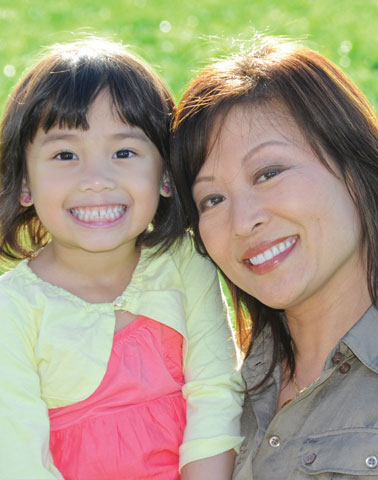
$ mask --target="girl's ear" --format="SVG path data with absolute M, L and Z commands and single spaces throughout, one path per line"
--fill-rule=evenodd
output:
M 27 207 L 31 206 L 33 203 L 32 196 L 31 198 L 31 193 L 28 186 L 26 182 L 26 180 L 23 180 L 21 189 L 20 198 L 20 203 L 22 206 Z
M 162 195 L 164 197 L 171 197 L 172 195 L 171 189 L 170 186 L 170 182 L 167 176 L 165 175 L 163 175 L 161 188 L 160 189 L 160 195 Z

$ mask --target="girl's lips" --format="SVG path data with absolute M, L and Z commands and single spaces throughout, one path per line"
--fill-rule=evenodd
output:
M 274 269 L 288 256 L 295 247 L 299 238 L 297 234 L 293 236 L 279 238 L 272 242 L 265 242 L 257 246 L 247 250 L 243 257 L 243 263 L 254 272 L 260 274 L 264 274 Z
M 127 209 L 127 205 L 117 204 L 112 205 L 90 206 L 73 207 L 69 209 L 72 216 L 78 221 L 85 224 L 92 225 L 102 225 L 111 224 L 115 222 L 121 218 L 125 213 Z

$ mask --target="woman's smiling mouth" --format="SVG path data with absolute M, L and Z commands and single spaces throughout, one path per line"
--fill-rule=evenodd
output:
M 267 249 L 263 252 L 249 259 L 250 263 L 253 265 L 259 265 L 265 262 L 270 260 L 289 249 L 293 245 L 297 242 L 297 237 L 292 237 L 279 243 Z
M 281 238 L 273 242 L 272 241 L 268 247 L 267 243 L 263 246 L 249 249 L 244 256 L 243 263 L 255 272 L 261 274 L 266 273 L 276 267 L 282 260 L 288 256 L 296 244 L 299 237 L 297 235 L 285 238 Z

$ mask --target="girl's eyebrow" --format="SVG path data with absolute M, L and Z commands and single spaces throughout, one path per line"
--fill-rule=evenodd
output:
M 68 140 L 72 139 L 76 136 L 75 135 L 70 133 L 49 133 L 49 132 L 40 140 L 42 141 L 39 142 L 41 146 L 47 145 L 46 144 L 61 140 Z
M 142 130 L 136 129 L 132 129 L 116 133 L 109 135 L 109 139 L 119 140 L 131 138 L 143 141 L 147 143 L 150 141 L 146 134 Z M 72 140 L 78 136 L 76 133 L 62 132 L 48 132 L 43 138 L 40 142 L 41 147 L 47 144 L 62 140 Z
M 141 140 L 146 142 L 150 142 L 149 138 L 147 136 L 142 130 L 137 129 L 133 130 L 116 133 L 112 135 L 110 135 L 110 138 L 116 139 L 120 139 L 120 140 L 129 138 Z

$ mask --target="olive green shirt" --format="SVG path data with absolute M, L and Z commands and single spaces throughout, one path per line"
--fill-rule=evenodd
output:
M 277 480 L 378 479 L 378 311 L 372 306 L 339 342 L 327 358 L 320 378 L 306 391 L 275 413 L 281 386 L 280 366 L 278 364 L 266 387 L 246 394 L 242 419 L 242 434 L 246 436 L 236 461 L 233 480 Z M 252 352 L 245 361 L 242 372 L 248 389 L 257 384 L 263 377 L 269 365 L 272 352 L 272 343 L 268 326 L 256 341 Z

